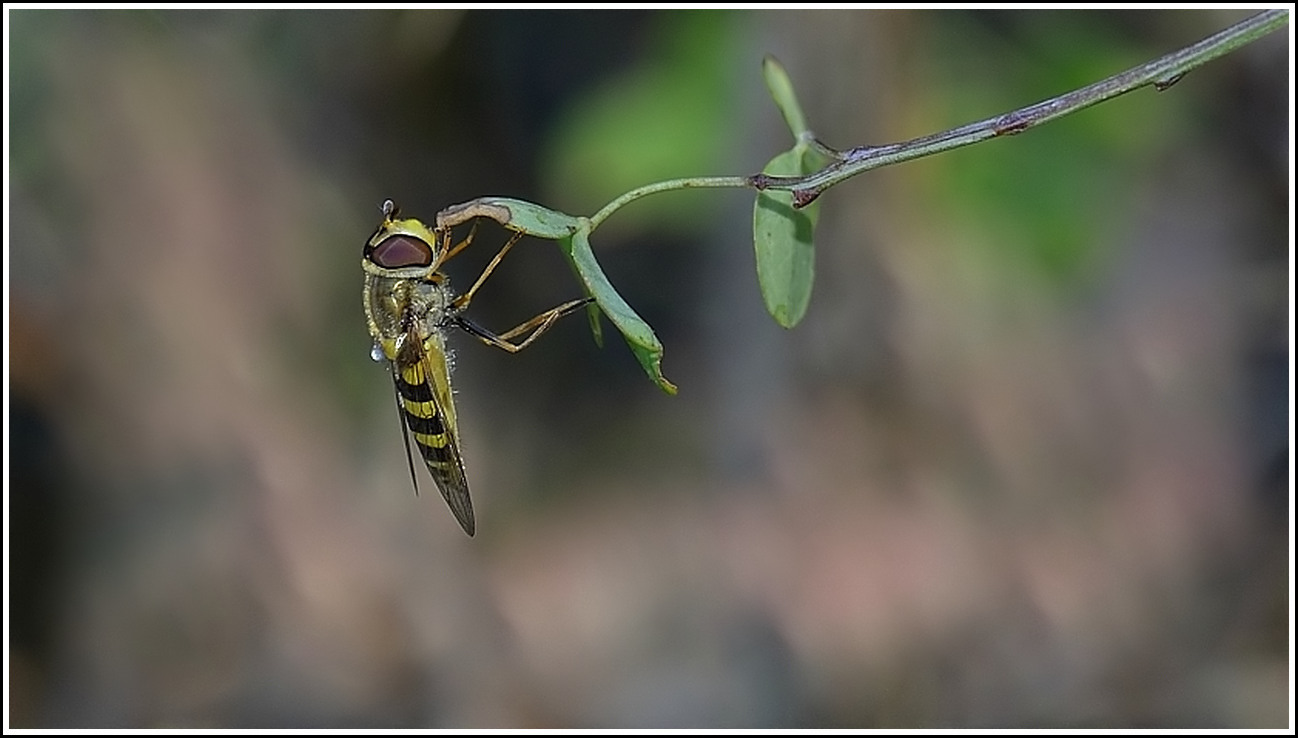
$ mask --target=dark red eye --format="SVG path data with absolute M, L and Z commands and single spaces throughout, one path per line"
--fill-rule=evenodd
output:
M 418 266 L 430 266 L 433 259 L 433 252 L 429 244 L 420 239 L 406 235 L 394 235 L 388 237 L 368 252 L 369 260 L 380 267 L 390 269 Z

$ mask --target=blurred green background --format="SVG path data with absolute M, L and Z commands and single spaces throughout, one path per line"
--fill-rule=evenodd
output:
M 628 188 L 673 176 L 753 173 L 790 141 L 760 79 L 763 54 L 785 62 L 816 134 L 836 148 L 909 139 L 1035 102 L 1194 42 L 1248 15 L 1241 11 L 1053 12 L 786 11 L 782 12 L 91 11 L 9 10 L 9 720 L 14 727 L 1283 727 L 1288 720 L 1289 584 L 1289 36 L 1282 31 L 1194 72 L 1163 94 L 1144 89 L 1024 134 L 860 176 L 823 196 L 816 287 L 805 322 L 786 332 L 764 314 L 751 256 L 751 192 L 700 191 L 649 198 L 621 211 L 595 234 L 594 248 L 614 284 L 661 336 L 676 398 L 657 391 L 613 332 L 597 350 L 583 319 L 571 317 L 518 356 L 454 335 L 459 414 L 479 536 L 465 538 L 421 468 L 422 497 L 412 495 L 387 372 L 371 361 L 360 299 L 360 253 L 386 197 L 428 222 L 441 207 L 485 195 L 519 197 L 585 215 Z M 553 243 L 525 240 L 475 298 L 471 317 L 499 331 L 580 292 Z M 505 235 L 487 224 L 449 272 L 467 286 Z

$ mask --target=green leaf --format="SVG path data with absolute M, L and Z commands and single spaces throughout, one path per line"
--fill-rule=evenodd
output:
M 554 240 L 567 237 L 577 229 L 580 222 L 578 218 L 537 204 L 512 198 L 494 197 L 483 197 L 443 209 L 437 215 L 437 227 L 443 228 L 456 226 L 478 217 L 485 217 L 497 221 L 507 228 L 537 237 Z
M 766 191 L 758 194 L 754 206 L 754 243 L 759 285 L 767 311 L 782 327 L 793 328 L 804 317 L 809 301 L 814 278 L 814 251 L 813 234 L 818 215 L 819 203 L 815 202 L 801 209 L 794 209 L 792 192 Z M 778 175 L 801 175 L 817 171 L 824 158 L 801 143 L 770 160 L 763 173 Z
M 768 313 L 783 327 L 792 328 L 804 317 L 810 298 L 814 277 L 814 251 L 813 234 L 818 215 L 818 201 L 800 209 L 794 209 L 792 192 L 766 191 L 758 194 L 754 205 L 754 242 L 759 284 Z M 783 66 L 772 55 L 763 59 L 763 74 L 767 87 L 797 142 L 794 147 L 771 160 L 763 170 L 767 175 L 804 175 L 819 171 L 829 160 L 816 149 L 791 82 Z
M 580 226 L 569 236 L 558 240 L 559 244 L 569 259 L 588 294 L 594 297 L 598 306 L 622 334 L 634 354 L 648 375 L 661 389 L 669 394 L 676 394 L 677 387 L 666 379 L 661 372 L 662 345 L 652 330 L 619 295 L 600 268 L 589 245 L 589 225 L 582 219 Z M 592 316 L 593 326 L 598 324 L 597 316 Z
M 790 79 L 785 69 L 775 57 L 768 55 L 763 60 L 763 75 L 769 91 L 775 103 L 780 110 L 795 139 L 799 139 L 808 130 L 804 115 L 799 104 Z

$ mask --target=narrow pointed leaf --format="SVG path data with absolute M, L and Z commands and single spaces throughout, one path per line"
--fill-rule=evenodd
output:
M 652 330 L 619 295 L 600 268 L 589 245 L 589 225 L 582 224 L 571 236 L 559 239 L 559 243 L 568 257 L 587 291 L 596 300 L 596 304 L 622 334 L 634 354 L 648 375 L 661 389 L 669 394 L 676 394 L 677 387 L 664 377 L 661 370 L 662 345 Z M 592 324 L 597 326 L 597 317 L 592 317 Z
M 775 103 L 780 110 L 795 139 L 799 139 L 808 130 L 804 115 L 799 104 L 790 79 L 781 63 L 772 56 L 767 55 L 763 60 L 763 75 L 769 91 Z

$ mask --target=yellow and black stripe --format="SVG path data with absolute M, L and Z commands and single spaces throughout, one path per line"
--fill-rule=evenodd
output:
M 437 391 L 436 380 L 419 341 L 407 340 L 394 363 L 394 377 L 400 413 L 433 478 L 451 510 L 467 534 L 473 536 L 475 527 L 474 516 L 462 460 L 459 452 L 454 418 L 442 406 L 451 399 L 442 399 Z
M 447 430 L 445 419 L 437 405 L 432 386 L 427 380 L 422 362 L 417 362 L 401 368 L 396 378 L 397 390 L 402 400 L 402 410 L 408 427 L 423 457 L 432 469 L 441 468 L 455 464 L 458 460 L 451 437 Z

